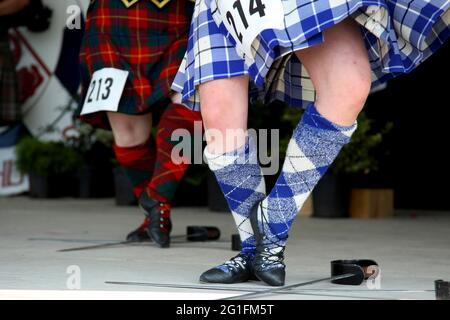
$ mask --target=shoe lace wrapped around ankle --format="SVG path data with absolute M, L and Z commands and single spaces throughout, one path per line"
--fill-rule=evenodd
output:
M 285 247 L 279 246 L 271 248 L 267 247 L 265 247 L 262 251 L 259 255 L 260 255 L 262 263 L 261 262 L 260 266 L 262 269 L 269 269 L 279 267 L 284 267 L 284 255 Z
M 231 270 L 245 269 L 248 262 L 247 261 L 247 257 L 241 254 L 238 254 L 238 255 L 232 258 L 224 263 L 222 265 L 229 269 L 227 270 L 233 271 Z
M 271 239 L 264 234 L 261 234 L 262 240 L 258 251 L 262 261 L 259 265 L 261 269 L 267 269 L 275 267 L 284 267 L 284 255 L 285 247 L 280 240 Z M 260 202 L 261 212 L 261 229 L 264 230 L 270 229 L 269 221 L 265 213 L 261 203 Z
M 171 208 L 169 204 L 167 203 L 160 202 L 157 208 L 156 209 L 159 213 L 159 225 L 160 229 L 164 232 L 170 232 L 169 227 L 170 229 L 170 212 Z

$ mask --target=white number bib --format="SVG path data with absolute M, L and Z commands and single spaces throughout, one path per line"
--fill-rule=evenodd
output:
M 211 11 L 215 12 L 214 3 L 219 12 L 222 20 L 227 29 L 236 41 L 236 49 L 239 55 L 247 61 L 254 61 L 253 54 L 251 48 L 253 42 L 261 32 L 267 29 L 284 29 L 284 14 L 283 5 L 281 0 L 213 0 L 212 4 Z
M 117 112 L 119 104 L 128 76 L 129 72 L 113 68 L 105 68 L 94 72 L 82 110 L 81 115 L 89 114 L 100 111 L 110 111 Z

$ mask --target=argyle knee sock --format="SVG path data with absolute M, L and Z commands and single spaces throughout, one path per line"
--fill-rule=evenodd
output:
M 274 187 L 258 208 L 258 226 L 265 236 L 264 245 L 274 244 L 284 246 L 288 237 L 289 230 L 296 216 L 313 189 L 337 156 L 344 145 L 348 143 L 357 126 L 356 122 L 351 126 L 340 126 L 332 123 L 320 115 L 312 103 L 306 110 L 289 143 L 284 164 L 281 172 Z
M 189 165 L 188 163 L 175 164 L 172 158 L 172 151 L 174 147 L 179 141 L 172 141 L 172 134 L 177 129 L 187 129 L 193 138 L 194 130 L 194 121 L 201 121 L 201 116 L 200 112 L 192 111 L 180 104 L 171 103 L 164 112 L 157 129 L 156 138 L 157 149 L 155 166 L 153 175 L 146 189 L 150 198 L 161 202 L 170 203 L 174 196 L 177 188 L 181 180 L 184 176 Z
M 130 147 L 120 147 L 115 144 L 113 146 L 114 153 L 119 164 L 123 169 L 126 176 L 133 187 L 133 192 L 138 199 L 142 192 L 149 182 L 153 174 L 155 164 L 156 152 L 156 148 L 153 139 L 149 138 L 147 142 L 141 145 Z
M 260 167 L 257 161 L 257 150 L 256 145 L 251 137 L 249 137 L 246 144 L 239 149 L 219 155 L 211 154 L 205 148 L 205 156 L 212 172 L 214 172 L 215 176 L 231 210 L 240 235 L 243 253 L 255 253 L 255 239 L 249 218 L 251 210 L 258 202 L 263 200 L 266 192 L 264 176 Z

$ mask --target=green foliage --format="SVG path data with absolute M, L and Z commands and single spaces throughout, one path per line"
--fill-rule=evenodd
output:
M 303 112 L 303 109 L 288 107 L 285 103 L 276 102 L 266 105 L 258 101 L 250 105 L 249 112 L 249 128 L 260 129 L 275 129 L 279 130 L 280 137 L 279 146 L 279 150 L 273 150 L 280 153 L 280 159 L 284 158 L 293 130 L 296 126 Z
M 27 137 L 22 139 L 16 147 L 17 161 L 17 168 L 23 173 L 28 173 L 33 172 L 43 176 L 48 176 L 54 174 L 58 174 L 72 172 L 81 166 L 82 162 L 81 156 L 73 149 L 60 142 L 44 142 L 32 137 Z
M 372 127 L 373 125 L 373 120 L 369 119 L 363 111 L 358 118 L 358 127 L 353 135 L 350 143 L 344 147 L 332 166 L 331 171 L 336 174 L 340 173 L 349 174 L 368 174 L 377 171 L 379 163 L 377 159 L 374 155 L 374 151 L 382 143 L 385 136 L 392 130 L 393 124 L 390 122 L 385 125 L 382 129 L 375 132 Z
M 375 131 L 373 127 L 373 120 L 369 119 L 363 111 L 358 118 L 358 129 L 354 134 L 350 143 L 344 147 L 340 154 L 330 169 L 333 173 L 352 174 L 367 174 L 378 170 L 378 161 L 374 152 L 382 143 L 384 138 L 392 129 L 393 125 L 390 121 L 380 130 Z M 249 125 L 250 128 L 263 128 L 280 129 L 280 159 L 284 158 L 290 140 L 294 129 L 297 125 L 303 113 L 302 109 L 293 108 L 281 103 L 275 103 L 268 106 L 258 102 L 250 106 Z
M 184 178 L 184 181 L 188 184 L 196 187 L 200 186 L 207 177 L 208 169 L 207 171 L 207 166 L 204 164 L 200 165 L 197 165 L 190 167 Z
M 299 109 L 290 107 L 286 107 L 282 115 L 281 122 L 283 127 L 290 129 L 284 133 L 280 138 L 280 157 L 284 158 L 287 150 L 288 145 L 292 136 L 293 130 L 297 126 L 304 111 L 303 109 Z
M 91 125 L 85 122 L 77 121 L 76 125 L 80 135 L 71 139 L 70 144 L 81 153 L 83 154 L 89 151 L 95 144 L 99 143 L 107 147 L 111 147 L 113 143 L 113 136 L 111 131 L 97 128 L 95 128 Z

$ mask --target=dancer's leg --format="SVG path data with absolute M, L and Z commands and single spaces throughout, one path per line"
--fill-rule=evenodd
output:
M 202 115 L 207 136 L 208 145 L 205 151 L 205 156 L 211 169 L 214 173 L 230 207 L 241 237 L 242 245 L 242 250 L 241 254 L 227 262 L 202 274 L 200 280 L 206 282 L 235 283 L 249 280 L 251 273 L 249 266 L 255 250 L 255 242 L 249 219 L 249 214 L 253 206 L 265 197 L 265 185 L 261 169 L 257 161 L 257 152 L 255 142 L 247 136 L 248 90 L 248 77 L 237 77 L 235 78 L 212 81 L 200 86 L 200 94 Z
M 155 162 L 156 149 L 154 142 L 150 139 L 150 134 L 152 123 L 152 115 L 150 114 L 135 116 L 118 113 L 109 112 L 108 117 L 112 130 L 115 142 L 113 147 L 118 163 L 123 169 L 125 174 L 132 184 L 134 194 L 138 199 L 152 175 Z
M 162 116 L 158 125 L 156 135 L 156 161 L 154 167 L 153 175 L 146 188 L 146 192 L 141 195 L 140 200 L 140 204 L 144 209 L 151 222 L 148 230 L 153 240 L 162 247 L 168 247 L 170 244 L 170 233 L 172 224 L 170 218 L 171 203 L 180 182 L 184 176 L 189 164 L 188 162 L 178 163 L 172 159 L 172 152 L 177 143 L 176 141 L 172 141 L 172 135 L 176 129 L 186 129 L 192 138 L 194 134 L 194 124 L 201 121 L 201 116 L 199 112 L 195 112 L 180 104 L 172 103 L 167 106 Z
M 201 111 L 205 129 L 211 133 L 207 137 L 207 148 L 209 153 L 214 154 L 221 154 L 235 150 L 246 143 L 246 137 L 248 114 L 248 88 L 249 78 L 244 76 L 227 79 L 223 79 L 207 82 L 199 86 L 201 105 Z
M 282 171 L 273 189 L 254 212 L 252 221 L 253 229 L 257 229 L 258 253 L 255 263 L 256 275 L 262 280 L 273 285 L 283 285 L 284 278 L 283 252 L 290 228 L 299 211 L 317 183 L 335 159 L 341 149 L 349 140 L 356 127 L 355 121 L 364 104 L 369 92 L 371 81 L 371 76 L 367 53 L 359 29 L 354 21 L 347 20 L 325 31 L 325 43 L 297 52 L 298 56 L 310 75 L 317 92 L 317 102 L 308 107 L 290 141 Z
M 113 148 L 116 158 L 118 162 L 132 186 L 134 195 L 139 199 L 143 191 L 150 181 L 155 166 L 156 152 L 156 146 L 150 135 L 152 123 L 152 118 L 151 114 L 135 116 L 127 115 L 119 113 L 108 113 L 108 117 L 113 133 L 115 141 Z M 138 228 L 127 235 L 127 240 L 136 241 L 149 240 L 146 230 L 150 222 L 147 218 Z
M 176 129 L 183 129 L 187 130 L 192 138 L 194 134 L 194 126 L 195 122 L 202 123 L 201 114 L 191 110 L 180 104 L 172 103 L 167 106 L 162 116 L 156 132 L 156 148 L 157 146 L 155 169 L 151 180 L 146 189 L 148 194 L 151 198 L 160 202 L 170 203 L 174 196 L 178 186 L 184 175 L 189 165 L 189 162 L 177 163 L 172 158 L 172 152 L 174 147 L 178 142 L 172 140 L 172 135 Z

